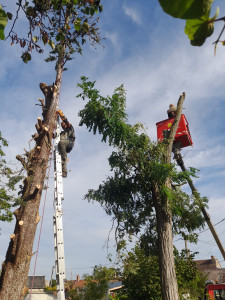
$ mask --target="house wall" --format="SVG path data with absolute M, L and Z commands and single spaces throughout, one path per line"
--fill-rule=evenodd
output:
M 57 296 L 51 294 L 43 293 L 34 293 L 36 294 L 31 294 L 31 298 L 29 293 L 24 299 L 25 300 L 53 300 L 57 299 Z

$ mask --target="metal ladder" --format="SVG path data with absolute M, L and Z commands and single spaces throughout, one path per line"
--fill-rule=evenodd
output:
M 55 190 L 54 195 L 54 199 L 55 215 L 53 216 L 54 236 L 55 261 L 56 278 L 57 288 L 57 300 L 65 300 L 64 282 L 66 278 L 65 266 L 64 249 L 63 227 L 62 214 L 63 216 L 62 204 L 62 200 L 64 200 L 63 195 L 62 169 L 61 162 L 61 156 L 58 150 L 58 144 L 60 140 L 60 125 L 59 116 L 57 116 L 57 122 L 55 142 L 54 155 L 54 184 Z

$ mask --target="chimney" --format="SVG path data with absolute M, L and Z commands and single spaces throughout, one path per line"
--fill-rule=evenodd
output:
M 218 260 L 215 256 L 211 256 L 212 263 L 213 263 L 218 270 L 218 268 L 221 269 L 222 268 Z
M 75 281 L 79 282 L 80 281 L 80 277 L 78 273 L 77 278 L 77 280 Z

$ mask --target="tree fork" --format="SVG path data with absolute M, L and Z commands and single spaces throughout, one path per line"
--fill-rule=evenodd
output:
M 37 149 L 36 145 L 31 151 L 31 159 L 28 158 L 29 166 L 33 170 L 32 181 L 28 190 L 27 196 L 29 200 L 26 205 L 22 204 L 14 213 L 16 217 L 16 221 L 13 238 L 10 241 L 5 260 L 2 266 L 2 271 L 0 279 L 0 299 L 9 300 L 22 300 L 24 296 L 23 292 L 26 285 L 30 263 L 30 259 L 27 259 L 32 251 L 37 225 L 37 215 L 39 211 L 40 201 L 46 173 L 50 151 L 49 145 L 45 140 L 45 134 L 40 138 Z M 48 110 L 44 113 L 43 127 L 47 128 L 46 133 L 48 132 L 48 138 L 51 139 L 55 128 L 56 120 L 56 111 L 58 103 L 57 102 L 61 85 L 62 79 L 64 51 L 64 46 L 62 52 L 60 54 L 58 59 L 56 79 L 55 83 L 57 88 L 51 95 L 51 99 L 45 99 L 50 104 Z M 20 155 L 16 158 L 26 167 L 25 161 Z M 19 225 L 20 220 L 23 220 L 23 226 Z

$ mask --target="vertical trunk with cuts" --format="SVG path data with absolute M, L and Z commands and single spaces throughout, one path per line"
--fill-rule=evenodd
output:
M 172 222 L 172 215 L 168 199 L 162 199 L 159 195 L 158 191 L 156 186 L 153 193 L 154 197 L 154 204 L 156 212 L 157 226 L 159 253 L 159 262 L 160 270 L 161 284 L 162 300 L 178 300 L 180 299 L 178 291 L 177 281 L 176 277 L 175 266 L 173 251 L 173 245 Z
M 45 96 L 45 103 L 43 109 L 43 121 L 39 117 L 36 125 L 37 133 L 33 135 L 36 145 L 31 151 L 26 153 L 26 159 L 18 155 L 16 159 L 20 160 L 27 172 L 27 177 L 25 178 L 22 193 L 22 204 L 14 213 L 16 220 L 15 229 L 10 241 L 5 260 L 2 266 L 2 271 L 0 281 L 0 299 L 8 300 L 23 299 L 28 289 L 26 285 L 32 253 L 33 244 L 38 221 L 39 221 L 39 209 L 42 191 L 48 165 L 49 156 L 51 149 L 51 141 L 56 122 L 56 111 L 58 107 L 58 98 L 61 85 L 63 68 L 63 58 L 65 54 L 61 53 L 58 63 L 57 73 L 55 85 L 49 86 L 45 84 L 39 84 Z
M 171 209 L 170 200 L 166 194 L 162 196 L 159 190 L 159 187 L 155 184 L 152 189 L 154 205 L 156 213 L 157 225 L 157 229 L 159 248 L 159 262 L 161 277 L 161 282 L 162 300 L 180 300 L 178 289 L 177 281 L 176 277 L 174 257 L 173 250 L 173 244 L 172 221 L 172 213 Z M 182 112 L 183 103 L 185 99 L 185 93 L 182 93 L 178 101 L 177 108 L 176 116 L 173 125 L 172 125 L 168 139 L 168 143 L 164 160 L 164 164 L 170 164 L 174 138 L 178 127 Z M 167 189 L 171 189 L 171 180 L 168 176 L 164 183 L 164 187 Z

